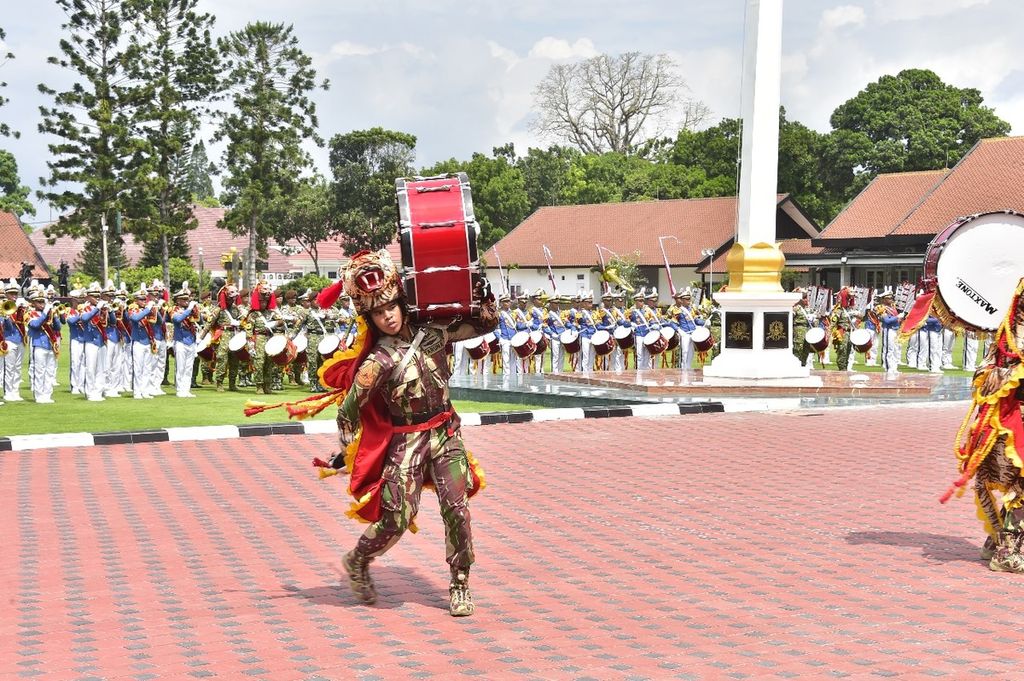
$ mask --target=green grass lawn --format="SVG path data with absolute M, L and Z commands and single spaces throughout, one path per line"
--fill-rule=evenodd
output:
M 244 403 L 249 399 L 270 403 L 298 400 L 310 396 L 307 388 L 285 384 L 285 390 L 269 395 L 256 395 L 253 387 L 241 388 L 239 392 L 216 392 L 211 384 L 192 389 L 197 397 L 192 399 L 175 398 L 173 386 L 162 386 L 167 395 L 148 400 L 133 400 L 130 394 L 100 402 L 89 402 L 82 396 L 70 395 L 69 378 L 69 344 L 65 334 L 62 353 L 58 361 L 58 385 L 53 394 L 54 404 L 36 404 L 32 398 L 26 360 L 21 391 L 24 402 L 8 402 L 0 407 L 0 436 L 48 433 L 99 432 L 213 425 L 239 425 L 255 423 L 279 423 L 289 420 L 285 409 L 274 410 L 246 418 L 243 413 Z M 539 409 L 543 407 L 509 403 L 454 401 L 455 409 L 461 413 Z M 332 406 L 320 413 L 316 419 L 335 419 L 337 409 Z M 173 382 L 173 359 L 168 376 Z

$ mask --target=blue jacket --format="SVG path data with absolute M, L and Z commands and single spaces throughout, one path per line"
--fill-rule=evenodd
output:
M 517 331 L 517 327 L 511 311 L 500 310 L 499 313 L 499 337 L 503 340 L 511 340 Z
M 47 317 L 39 313 L 35 318 L 31 319 L 28 324 L 28 333 L 31 345 L 34 348 L 54 349 L 49 337 L 43 328 L 43 323 Z M 53 329 L 59 332 L 61 325 L 60 319 L 55 315 L 52 321 Z
M 176 342 L 179 342 L 187 346 L 193 345 L 196 341 L 195 333 L 186 326 L 185 322 L 191 315 L 193 309 L 196 304 L 193 300 L 187 307 L 181 309 L 177 314 L 173 314 L 171 318 L 174 326 L 174 338 Z
M 151 310 L 146 306 L 142 306 L 135 312 L 129 312 L 128 316 L 132 341 L 148 345 L 150 342 L 149 336 L 141 321 L 150 314 Z

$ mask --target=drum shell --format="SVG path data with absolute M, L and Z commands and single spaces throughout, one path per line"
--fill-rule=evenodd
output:
M 691 334 L 691 340 L 696 351 L 701 352 L 708 352 L 714 347 L 715 343 L 714 337 L 706 327 L 702 326 L 698 326 Z
M 516 355 L 522 359 L 526 359 L 533 355 L 536 350 L 536 345 L 533 340 L 530 333 L 526 331 L 520 331 L 515 334 L 511 340 L 511 346 Z
M 625 350 L 634 347 L 635 343 L 635 337 L 632 329 L 627 326 L 616 326 L 613 335 L 615 341 L 620 348 Z
M 668 343 L 665 349 L 665 352 L 670 352 L 679 347 L 681 340 L 680 333 L 674 327 L 666 326 L 661 328 L 662 335 L 667 339 Z
M 594 350 L 595 356 L 604 356 L 613 352 L 616 346 L 615 340 L 609 332 L 602 330 L 598 330 L 591 339 Z
M 336 334 L 328 334 L 323 337 L 317 346 L 317 351 L 322 358 L 326 359 L 331 357 L 339 349 L 341 341 L 340 337 Z
M 829 336 L 822 327 L 815 327 L 808 330 L 805 335 L 804 342 L 817 352 L 823 352 L 828 348 L 829 342 Z
M 292 340 L 282 335 L 278 334 L 269 339 L 265 347 L 269 359 L 279 366 L 284 366 L 294 361 L 297 355 L 297 351 L 295 345 Z M 281 345 L 280 349 L 276 348 Z
M 501 353 L 501 348 L 499 340 L 496 334 L 492 333 L 489 333 L 484 336 L 485 340 L 489 347 L 489 352 L 496 355 Z
M 530 336 L 536 347 L 535 354 L 539 355 L 544 353 L 548 347 L 548 338 L 540 331 L 530 331 Z
M 580 335 L 576 330 L 569 329 L 559 333 L 559 341 L 567 353 L 574 354 L 580 352 L 581 348 L 581 342 Z
M 850 334 L 850 341 L 852 346 L 857 352 L 866 353 L 871 349 L 874 335 L 869 329 L 862 328 L 856 329 Z
M 481 360 L 489 354 L 489 345 L 485 341 L 484 336 L 467 339 L 464 343 L 463 346 L 472 360 Z
M 292 339 L 296 349 L 296 354 L 295 361 L 302 364 L 307 362 L 308 337 L 303 334 L 301 334 Z
M 665 351 L 668 345 L 668 339 L 663 336 L 660 330 L 651 330 L 643 337 L 643 343 L 649 354 L 653 356 L 660 354 Z
M 230 354 L 234 355 L 239 362 L 247 362 L 251 360 L 251 355 L 249 351 L 247 334 L 243 331 L 238 331 L 228 340 L 228 347 Z
M 197 341 L 196 351 L 197 357 L 207 361 L 215 360 L 216 352 L 212 334 L 206 334 Z

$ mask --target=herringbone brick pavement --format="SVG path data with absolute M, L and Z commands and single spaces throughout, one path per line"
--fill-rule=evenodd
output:
M 472 574 L 477 615 L 461 620 L 447 616 L 443 535 L 435 501 L 425 494 L 418 532 L 372 566 L 381 597 L 376 607 L 359 606 L 339 579 L 340 559 L 362 527 L 343 517 L 343 480 L 317 481 L 308 460 L 330 451 L 331 438 L 294 436 L 0 454 L 0 677 L 56 679 L 380 679 L 468 677 L 525 679 L 1018 678 L 1023 663 L 1015 604 L 1024 576 L 991 573 L 976 557 L 983 535 L 969 498 L 940 506 L 936 499 L 955 475 L 951 443 L 963 405 L 606 419 L 468 428 L 466 439 L 485 467 L 490 487 L 472 502 L 478 562 Z

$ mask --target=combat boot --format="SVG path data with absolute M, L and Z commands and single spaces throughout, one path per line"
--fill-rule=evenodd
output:
M 356 597 L 362 602 L 369 605 L 375 603 L 377 596 L 373 582 L 368 570 L 368 566 L 372 559 L 366 559 L 353 550 L 346 554 L 343 559 L 343 563 L 349 578 L 349 584 Z
M 450 598 L 450 612 L 451 616 L 456 617 L 469 616 L 473 614 L 475 609 L 468 584 L 468 570 L 461 569 L 453 573 L 452 581 L 449 586 Z
M 989 561 L 994 554 L 997 546 L 996 541 L 991 536 L 987 536 L 980 553 L 981 560 L 985 561 Z
M 1021 536 L 1014 532 L 1000 530 L 996 543 L 995 551 L 989 563 L 989 568 L 994 571 L 1020 573 L 1024 573 L 1024 557 L 1020 553 Z
M 225 391 L 225 389 L 222 383 L 218 382 L 215 388 L 216 392 L 217 392 L 221 393 Z

